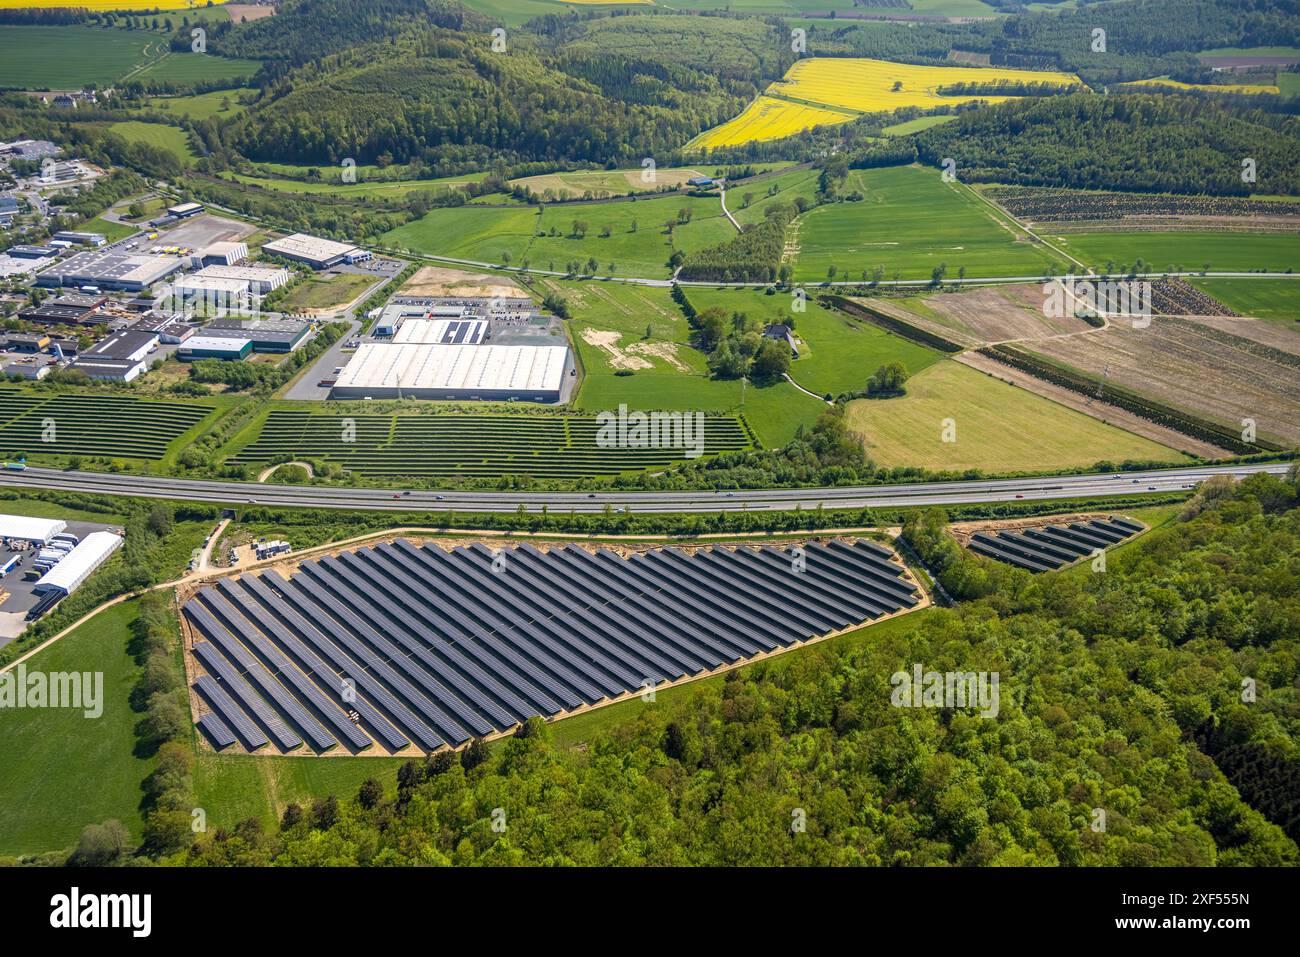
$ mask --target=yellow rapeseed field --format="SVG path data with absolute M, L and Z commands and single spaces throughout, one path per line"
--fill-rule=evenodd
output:
M 982 68 L 913 65 L 866 58 L 810 58 L 797 61 L 782 80 L 776 82 L 738 117 L 697 137 L 689 146 L 711 148 L 784 137 L 810 126 L 848 122 L 857 113 L 888 111 L 903 107 L 933 107 L 945 104 L 954 105 L 976 99 L 999 103 L 1010 96 L 947 96 L 937 93 L 939 87 L 961 83 L 983 83 L 1004 82 L 1082 85 L 1076 76 L 1064 73 L 992 67 Z
M 692 140 L 689 146 L 708 149 L 759 140 L 779 139 L 816 126 L 844 123 L 853 118 L 851 113 L 822 108 L 760 95 L 738 116 L 724 124 L 706 132 Z
M 1166 78 L 1155 78 L 1131 82 L 1126 86 L 1143 86 L 1166 87 L 1184 90 L 1198 90 L 1223 93 L 1250 94 L 1276 94 L 1280 92 L 1278 87 L 1274 85 L 1224 84 L 1190 84 Z
M 84 8 L 93 11 L 124 11 L 183 10 L 207 6 L 206 0 L 126 0 L 0 0 L 0 9 L 39 8 L 45 9 Z

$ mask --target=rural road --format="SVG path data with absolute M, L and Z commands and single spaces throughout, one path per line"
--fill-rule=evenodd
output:
M 221 504 L 390 511 L 416 510 L 479 513 L 541 510 L 601 513 L 606 507 L 651 513 L 804 510 L 960 504 L 1134 495 L 1139 493 L 1184 490 L 1214 475 L 1228 474 L 1239 478 L 1258 472 L 1285 474 L 1290 463 L 1202 466 L 1123 473 L 1100 473 L 1011 479 L 809 489 L 651 492 L 536 492 L 446 491 L 276 485 L 30 468 L 23 471 L 0 471 L 0 485 L 97 494 L 208 502 Z

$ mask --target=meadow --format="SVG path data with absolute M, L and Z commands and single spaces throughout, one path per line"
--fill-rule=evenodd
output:
M 248 91 L 236 88 L 186 96 L 159 97 L 149 101 L 148 108 L 199 121 L 213 118 L 226 119 L 239 115 L 246 109 L 239 101 L 239 95 Z
M 987 209 L 959 186 L 942 182 L 939 171 L 912 166 L 852 171 L 842 193 L 857 189 L 866 197 L 860 202 L 841 202 L 814 208 L 797 219 L 792 228 L 795 280 L 813 283 L 828 279 L 859 280 L 879 266 L 884 267 L 886 279 L 929 279 L 934 268 L 946 263 L 948 278 L 957 278 L 959 267 L 965 267 L 967 277 L 1040 275 L 1054 260 L 1044 248 L 1024 240 L 990 215 Z
M 194 0 L 0 0 L 0 9 L 55 9 L 78 8 L 93 11 L 151 11 L 155 10 L 170 11 L 176 10 L 185 11 L 205 6 L 205 3 L 199 3 Z
M 368 179 L 359 174 L 356 183 L 345 183 L 325 180 L 313 181 L 279 178 L 268 178 L 224 171 L 220 175 L 226 179 L 264 189 L 287 193 L 311 195 L 327 195 L 341 197 L 388 198 L 400 199 L 413 192 L 445 193 L 466 183 L 470 178 L 465 177 L 425 180 L 396 180 Z
M 939 87 L 961 83 L 1050 83 L 1063 86 L 1079 85 L 1078 77 L 1060 72 L 1023 70 L 998 67 L 980 68 L 914 65 L 867 58 L 813 57 L 796 61 L 782 79 L 775 82 L 739 116 L 694 138 L 687 147 L 706 149 L 790 136 L 812 126 L 847 122 L 862 113 L 888 112 L 905 107 L 931 108 L 943 105 L 956 105 L 978 99 L 995 104 L 1011 98 L 1006 96 L 956 96 L 939 94 Z
M 538 214 L 535 209 L 526 207 L 510 208 L 457 207 L 433 210 L 422 218 L 384 234 L 380 240 L 385 246 L 410 249 L 422 253 L 481 262 L 500 263 L 503 253 L 508 253 L 515 264 L 521 260 L 535 230 Z
M 1166 77 L 1158 77 L 1150 79 L 1134 81 L 1124 84 L 1125 87 L 1139 87 L 1166 88 L 1178 90 L 1193 90 L 1218 93 L 1247 94 L 1279 94 L 1279 86 L 1268 84 L 1208 84 L 1186 83 Z
M 557 199 L 580 198 L 590 193 L 593 197 L 614 196 L 654 191 L 666 186 L 677 187 L 694 177 L 708 174 L 696 168 L 663 168 L 654 170 L 654 181 L 648 182 L 642 181 L 644 170 L 639 168 L 622 170 L 584 170 L 547 173 L 510 180 L 510 186 L 521 186 L 540 194 L 550 193 Z
M 109 85 L 162 50 L 166 41 L 159 35 L 144 31 L 132 31 L 84 26 L 6 26 L 0 32 L 0 88 L 19 89 L 78 89 L 88 84 Z
M 361 295 L 375 281 L 377 277 L 350 273 L 341 273 L 333 276 L 311 276 L 293 286 L 283 297 L 276 300 L 277 309 L 288 313 L 324 311 L 343 307 Z
M 187 165 L 195 159 L 196 155 L 190 145 L 188 135 L 184 129 L 159 123 L 132 120 L 116 122 L 108 125 L 107 130 L 132 143 L 143 143 L 172 153 L 183 165 Z
M 1276 271 L 1300 270 L 1300 243 L 1295 235 L 1212 231 L 1146 231 L 1142 232 L 1094 232 L 1057 237 L 1043 236 L 1096 268 L 1103 268 L 1108 261 L 1131 267 L 1140 257 L 1147 266 L 1147 271 L 1199 271 L 1207 267 L 1211 271 Z
M 139 71 L 134 77 L 144 80 L 168 81 L 181 84 L 244 80 L 253 75 L 261 66 L 261 61 L 225 58 L 206 54 L 169 52 Z
M 1156 460 L 1171 462 L 1188 461 L 1180 453 L 1109 425 L 952 361 L 940 361 L 907 381 L 905 397 L 883 400 L 857 399 L 847 407 L 848 425 L 865 438 L 867 453 L 880 467 L 916 466 L 934 470 L 980 470 L 990 473 L 1088 468 L 1099 461 Z M 949 418 L 955 423 L 955 441 L 943 442 L 944 425 Z
M 940 359 L 939 353 L 874 326 L 858 322 L 839 312 L 823 308 L 814 301 L 808 301 L 804 313 L 793 313 L 791 298 L 786 294 L 767 295 L 761 290 L 707 289 L 691 288 L 689 292 L 690 302 L 699 310 L 720 306 L 730 313 L 744 313 L 767 324 L 795 318 L 795 336 L 802 340 L 799 358 L 791 363 L 790 374 L 800 386 L 819 394 L 834 394 L 865 389 L 867 378 L 883 364 L 899 361 L 913 375 Z
M 1242 315 L 1294 325 L 1300 320 L 1300 280 L 1288 279 L 1265 280 L 1261 279 L 1208 279 L 1191 278 L 1191 283 Z

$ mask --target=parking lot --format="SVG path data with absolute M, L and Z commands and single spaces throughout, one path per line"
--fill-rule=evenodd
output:
M 40 548 L 36 545 L 27 543 L 10 543 L 0 540 L 0 568 L 8 563 L 11 558 L 17 557 L 18 561 L 14 568 L 0 579 L 0 648 L 19 636 L 26 626 L 25 616 L 40 598 L 32 589 L 41 576 L 32 567 Z M 81 521 L 67 521 L 67 531 L 82 540 L 92 532 L 113 529 L 113 526 Z

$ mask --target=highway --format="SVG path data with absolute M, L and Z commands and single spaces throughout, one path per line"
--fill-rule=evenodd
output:
M 829 488 L 719 491 L 533 492 L 452 491 L 275 485 L 34 468 L 21 471 L 0 470 L 0 486 L 239 505 L 390 511 L 516 512 L 520 506 L 537 513 L 544 506 L 555 512 L 601 513 L 607 505 L 617 512 L 680 513 L 833 509 L 961 504 L 1103 497 L 1185 490 L 1214 475 L 1228 474 L 1239 478 L 1259 471 L 1284 475 L 1290 463 L 1229 466 L 1200 466 L 1139 472 L 1097 473 L 1014 479 L 944 482 Z

